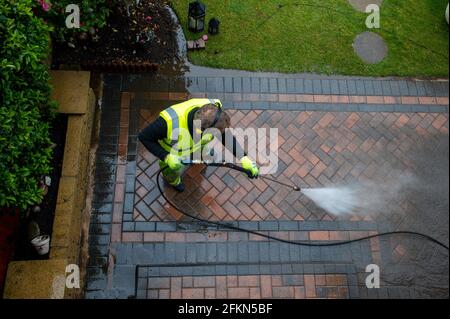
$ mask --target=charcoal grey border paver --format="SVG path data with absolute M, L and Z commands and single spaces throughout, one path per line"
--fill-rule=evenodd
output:
M 297 231 L 326 230 L 335 231 L 375 231 L 379 229 L 379 225 L 375 222 L 363 221 L 358 222 L 334 221 L 302 221 L 280 220 L 271 220 L 269 221 L 250 221 L 222 222 L 226 224 L 256 231 L 288 231 L 286 230 Z M 202 230 L 215 230 L 236 232 L 235 230 L 210 224 L 200 223 L 197 221 L 159 221 L 155 222 L 149 221 L 137 221 L 131 223 L 127 221 L 123 223 L 129 231 L 143 232 L 144 231 L 167 232 L 194 232 Z
M 322 103 L 278 102 L 247 102 L 243 101 L 237 102 L 224 101 L 223 103 L 225 108 L 239 110 L 268 110 L 291 111 L 310 111 L 333 112 L 385 112 L 408 113 L 422 112 L 431 113 L 449 113 L 449 106 L 447 105 L 395 104 L 363 104 L 331 103 Z
M 214 85 L 214 89 L 207 89 L 202 85 L 198 85 L 189 87 L 189 91 L 195 93 L 199 92 L 228 93 L 262 93 L 317 94 L 350 95 L 359 95 L 380 96 L 384 95 L 401 96 L 417 96 L 444 97 L 449 95 L 448 90 L 448 81 L 426 80 L 420 81 L 387 78 L 382 80 L 372 79 L 333 78 L 327 77 L 312 78 L 308 77 L 302 78 L 286 78 L 282 77 L 276 78 L 243 77 L 241 78 L 233 77 L 233 91 L 229 83 L 226 87 L 222 84 L 218 87 Z M 219 83 L 225 82 L 227 78 L 215 77 L 217 78 L 205 78 L 211 81 L 214 79 L 220 79 Z

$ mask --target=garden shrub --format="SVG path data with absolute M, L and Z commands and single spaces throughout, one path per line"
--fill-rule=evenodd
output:
M 49 129 L 51 121 L 54 117 L 55 102 L 50 102 L 51 88 L 49 84 L 48 68 L 44 62 L 49 52 L 49 34 L 52 28 L 41 19 L 33 14 L 32 9 L 35 4 L 35 0 L 0 0 L 0 153 L 0 207 L 16 207 L 25 208 L 30 205 L 38 203 L 43 199 L 43 192 L 38 185 L 42 175 L 48 174 L 51 170 L 50 162 L 52 157 L 51 142 L 49 136 Z
M 109 16 L 110 10 L 116 5 L 116 0 L 80 0 L 76 1 L 72 0 L 36 0 L 38 4 L 35 10 L 36 13 L 50 22 L 54 27 L 53 38 L 60 42 L 67 42 L 71 43 L 82 34 L 88 34 L 92 37 L 95 37 L 98 29 L 106 25 L 107 17 Z M 80 28 L 74 28 L 70 29 L 65 26 L 65 18 L 70 14 L 65 12 L 66 8 L 70 4 L 78 4 L 80 11 Z

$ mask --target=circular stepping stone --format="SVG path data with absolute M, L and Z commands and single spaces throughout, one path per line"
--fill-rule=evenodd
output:
M 355 9 L 361 12 L 365 12 L 366 7 L 370 4 L 375 4 L 379 6 L 382 4 L 383 0 L 348 0 L 349 2 L 353 7 Z
M 373 32 L 364 32 L 356 36 L 353 45 L 355 52 L 366 64 L 375 64 L 380 62 L 386 57 L 388 52 L 388 48 L 386 43 L 382 37 L 377 34 Z

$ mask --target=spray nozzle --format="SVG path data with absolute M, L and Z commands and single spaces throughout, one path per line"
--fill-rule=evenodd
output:
M 296 191 L 301 191 L 300 187 L 296 186 L 293 186 L 293 190 Z

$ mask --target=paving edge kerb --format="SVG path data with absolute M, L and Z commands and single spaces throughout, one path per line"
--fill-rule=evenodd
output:
M 90 72 L 66 71 L 50 71 L 51 83 L 54 89 L 53 97 L 58 103 L 59 107 L 58 112 L 68 114 L 68 122 L 61 177 L 59 184 L 49 260 L 13 261 L 9 263 L 5 286 L 4 299 L 52 299 L 73 298 L 80 295 L 82 289 L 65 289 L 66 273 L 66 265 L 71 264 L 79 264 L 80 260 L 81 232 L 82 219 L 86 201 L 90 144 L 94 121 L 95 107 L 95 95 L 90 86 Z

